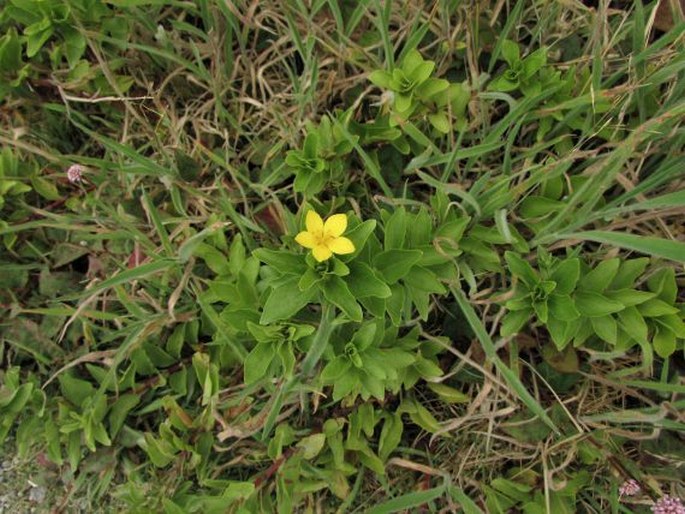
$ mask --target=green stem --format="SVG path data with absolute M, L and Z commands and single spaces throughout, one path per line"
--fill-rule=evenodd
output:
M 292 376 L 281 386 L 277 392 L 262 431 L 261 437 L 264 442 L 271 433 L 284 402 L 284 400 L 298 382 L 308 377 L 320 359 L 329 341 L 330 335 L 333 329 L 333 322 L 335 318 L 335 307 L 325 302 L 322 307 L 322 315 L 318 330 L 314 338 L 314 340 L 303 362 L 301 372 L 297 375 Z
M 322 313 L 320 325 L 311 346 L 303 362 L 301 375 L 307 378 L 320 359 L 329 341 L 333 326 L 333 321 L 335 318 L 335 309 L 333 305 L 324 302 L 322 309 Z

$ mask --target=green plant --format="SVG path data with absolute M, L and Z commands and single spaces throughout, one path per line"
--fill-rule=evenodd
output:
M 343 119 L 339 120 L 326 116 L 322 117 L 317 127 L 309 123 L 302 148 L 288 151 L 285 158 L 286 163 L 295 175 L 293 186 L 296 192 L 304 193 L 309 196 L 319 193 L 327 184 L 340 182 L 344 177 L 346 163 L 344 157 L 352 151 L 357 137 L 346 138 L 341 125 L 348 123 L 349 115 L 343 115 Z
M 391 71 L 377 70 L 369 74 L 369 80 L 376 85 L 390 92 L 392 109 L 391 126 L 413 117 L 426 117 L 430 124 L 439 132 L 445 134 L 450 132 L 452 128 L 448 108 L 456 118 L 462 116 L 469 98 L 469 91 L 462 84 L 450 84 L 447 80 L 430 77 L 436 67 L 434 62 L 425 60 L 417 50 L 407 52 L 401 64 Z M 464 127 L 463 123 L 459 126 Z
M 580 315 L 571 296 L 576 287 L 580 272 L 580 262 L 578 258 L 556 259 L 545 256 L 542 260 L 542 268 L 538 273 L 529 263 L 513 252 L 506 252 L 505 258 L 512 275 L 518 279 L 512 298 L 506 301 L 505 305 L 508 311 L 502 321 L 501 332 L 503 336 L 509 336 L 516 333 L 534 316 L 544 325 L 555 327 L 556 323 L 571 322 L 577 319 Z M 565 345 L 564 341 L 556 330 L 550 328 L 553 339 L 561 349 Z
M 634 345 L 652 344 L 657 354 L 663 357 L 672 356 L 685 332 L 682 315 L 676 304 L 676 288 L 673 274 L 665 268 L 648 279 L 648 291 L 637 289 L 635 284 L 645 272 L 649 259 L 645 258 L 626 260 L 615 258 L 602 261 L 592 270 L 576 257 L 557 259 L 543 252 L 538 254 L 540 271 L 535 270 L 515 253 L 507 252 L 506 259 L 512 274 L 520 280 L 513 291 L 513 297 L 504 303 L 509 312 L 502 319 L 501 334 L 506 337 L 516 333 L 534 316 L 549 332 L 559 351 L 572 341 L 574 347 L 582 346 L 591 338 L 597 338 L 616 351 L 625 351 Z
M 682 479 L 681 356 L 683 349 L 682 246 L 683 46 L 681 26 L 657 31 L 656 3 L 585 10 L 560 2 L 434 2 L 156 2 L 133 0 L 9 0 L 0 12 L 0 269 L 0 430 L 4 443 L 0 503 L 20 513 L 52 504 L 65 511 L 194 513 L 327 512 L 602 512 L 647 509 L 647 496 L 674 495 Z M 643 491 L 629 499 L 617 485 L 632 478 Z M 42 486 L 48 492 L 42 505 L 32 501 Z
M 418 340 L 416 330 L 400 338 L 395 327 L 383 328 L 383 320 L 363 323 L 350 337 L 348 332 L 340 333 L 332 342 L 332 356 L 321 372 L 321 379 L 325 385 L 333 385 L 333 400 L 338 401 L 346 397 L 352 403 L 359 394 L 366 401 L 372 396 L 382 401 L 388 392 L 397 394 L 403 384 L 408 390 L 421 378 L 436 378 L 443 374 L 433 359 L 422 355 L 420 348 L 426 345 Z
M 525 57 L 521 59 L 520 50 L 518 44 L 510 40 L 506 39 L 501 41 L 501 55 L 508 65 L 508 69 L 489 84 L 488 88 L 495 91 L 507 92 L 519 89 L 524 95 L 531 96 L 539 94 L 543 89 L 543 81 L 539 75 L 540 70 L 544 67 L 547 61 L 547 49 L 543 47 L 536 50 Z M 559 80 L 559 76 L 553 73 L 544 75 L 544 85 L 548 87 L 555 85 Z
M 32 190 L 31 186 L 25 183 L 21 180 L 22 176 L 20 162 L 9 147 L 5 147 L 0 154 L 0 209 L 4 208 L 7 198 L 20 196 Z

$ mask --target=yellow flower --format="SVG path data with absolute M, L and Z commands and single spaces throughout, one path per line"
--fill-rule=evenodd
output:
M 306 231 L 299 232 L 295 239 L 299 244 L 306 248 L 311 249 L 314 257 L 319 263 L 328 259 L 334 254 L 349 254 L 355 252 L 355 247 L 351 240 L 345 237 L 341 237 L 347 227 L 347 216 L 344 214 L 336 214 L 330 217 L 324 222 L 320 216 L 314 211 L 310 210 L 306 216 Z

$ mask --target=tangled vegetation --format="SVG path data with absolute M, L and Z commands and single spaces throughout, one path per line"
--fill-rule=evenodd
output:
M 13 491 L 10 508 L 55 512 L 271 513 L 310 512 L 681 512 L 685 477 L 685 272 L 685 24 L 677 2 L 436 1 L 322 0 L 277 2 L 154 0 L 8 0 L 0 9 L 0 435 L 15 478 L 0 482 L 0 492 Z

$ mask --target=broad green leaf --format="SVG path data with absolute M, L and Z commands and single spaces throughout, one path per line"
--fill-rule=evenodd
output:
M 360 322 L 362 319 L 362 311 L 354 296 L 343 280 L 339 277 L 334 275 L 330 275 L 322 283 L 322 288 L 325 298 L 342 310 L 350 320 Z
M 580 275 L 580 261 L 576 258 L 567 258 L 559 264 L 551 275 L 551 279 L 557 283 L 556 292 L 561 295 L 567 295 L 572 293 L 575 288 Z
M 37 192 L 44 198 L 48 200 L 54 201 L 60 199 L 61 195 L 58 190 L 54 183 L 44 178 L 35 176 L 31 178 L 31 183 L 36 192 Z
M 658 327 L 655 332 L 652 342 L 655 352 L 664 359 L 670 357 L 675 352 L 676 346 L 676 338 L 674 333 L 670 330 Z
M 362 352 L 371 346 L 375 339 L 377 328 L 377 324 L 372 322 L 366 322 L 357 330 L 352 338 L 351 343 L 356 347 L 358 351 Z
M 294 275 L 278 287 L 272 290 L 265 304 L 260 320 L 260 324 L 265 325 L 279 320 L 291 318 L 314 299 L 318 291 L 316 287 L 312 287 L 305 291 L 300 291 L 298 285 L 299 277 Z
M 452 242 L 456 243 L 460 241 L 466 228 L 471 221 L 471 217 L 465 216 L 442 224 L 435 232 L 434 237 L 437 239 L 444 238 Z
M 128 413 L 138 405 L 140 401 L 140 395 L 129 393 L 120 396 L 111 407 L 108 418 L 109 419 L 110 433 L 113 438 L 115 437 L 123 426 Z
M 386 283 L 380 279 L 372 269 L 366 264 L 362 262 L 356 262 L 354 261 L 349 263 L 350 273 L 345 279 L 346 283 L 353 295 L 357 298 L 375 297 L 380 298 L 388 298 L 391 294 L 390 289 Z
M 422 61 L 410 71 L 405 71 L 411 81 L 413 81 L 415 85 L 419 85 L 427 81 L 430 77 L 435 67 L 435 63 L 431 61 Z M 445 89 L 447 86 L 445 84 Z
M 433 383 L 429 382 L 427 386 L 445 402 L 450 404 L 467 403 L 471 401 L 471 397 L 459 390 L 441 383 Z
M 411 49 L 405 56 L 401 64 L 401 68 L 404 73 L 408 75 L 413 71 L 420 66 L 425 62 L 422 56 L 416 49 Z M 430 72 L 427 74 L 430 75 Z
M 388 313 L 394 325 L 399 326 L 402 320 L 404 309 L 406 296 L 405 295 L 405 288 L 400 284 L 393 284 L 391 287 L 391 296 L 385 300 L 385 305 Z
M 86 38 L 74 27 L 63 26 L 61 29 L 64 41 L 64 46 L 65 52 L 70 68 L 73 68 L 78 62 L 84 54 L 87 44 Z
M 595 317 L 590 318 L 593 328 L 598 337 L 613 345 L 617 344 L 617 326 L 616 322 L 612 316 L 608 315 L 607 316 Z
M 49 19 L 44 17 L 43 20 L 35 23 L 24 30 L 25 35 L 28 35 L 27 40 L 26 55 L 30 58 L 34 57 L 53 34 L 54 30 Z
M 440 111 L 433 113 L 428 115 L 428 119 L 432 126 L 437 130 L 443 134 L 447 134 L 451 131 L 452 127 L 450 120 L 445 112 Z
M 508 39 L 501 40 L 501 50 L 502 56 L 507 63 L 512 67 L 519 62 L 520 58 L 520 54 L 519 47 L 517 43 Z
M 296 447 L 303 449 L 303 457 L 307 460 L 311 460 L 319 454 L 323 448 L 326 440 L 326 435 L 322 433 L 317 433 L 303 438 L 297 443 Z
M 333 401 L 339 401 L 352 392 L 354 388 L 358 386 L 360 377 L 357 373 L 352 372 L 348 372 L 343 374 L 334 382 L 333 397 Z
M 246 384 L 250 384 L 264 378 L 268 369 L 272 362 L 275 355 L 275 343 L 258 343 L 252 351 L 247 356 L 243 364 L 244 368 L 244 379 Z
M 548 300 L 549 311 L 552 318 L 564 321 L 571 321 L 579 317 L 581 315 L 576 308 L 574 301 L 567 295 L 552 294 Z
M 377 70 L 369 74 L 368 78 L 370 82 L 379 87 L 385 89 L 391 89 L 391 86 L 390 86 L 392 78 L 388 72 L 381 70 Z
M 515 90 L 519 87 L 518 81 L 513 81 L 508 79 L 503 75 L 496 78 L 488 85 L 488 89 L 494 91 L 505 92 L 509 92 Z
M 422 252 L 417 250 L 402 250 L 395 249 L 382 252 L 374 256 L 374 264 L 378 270 L 389 284 L 394 284 L 400 279 L 404 277 L 409 271 L 422 257 Z
M 422 99 L 429 100 L 436 95 L 443 92 L 448 89 L 450 85 L 448 81 L 443 79 L 429 78 L 415 89 L 416 96 Z
M 175 460 L 177 451 L 170 442 L 155 438 L 151 433 L 145 433 L 144 438 L 143 448 L 150 458 L 150 460 L 156 467 L 161 468 L 165 467 Z
M 649 258 L 643 257 L 644 258 L 629 259 L 622 262 L 619 270 L 613 280 L 609 288 L 609 289 L 613 290 L 631 288 L 633 287 L 638 277 L 642 275 L 646 267 L 649 263 Z
M 566 322 L 552 316 L 545 325 L 558 351 L 563 350 L 574 336 L 576 331 L 577 322 Z
M 398 368 L 403 368 L 412 365 L 416 360 L 416 356 L 413 354 L 399 348 L 383 348 L 381 351 L 385 362 L 390 365 L 387 367 Z
M 431 271 L 425 268 L 418 266 L 413 266 L 404 277 L 405 284 L 413 288 L 423 292 L 444 294 L 446 290 L 444 286 L 439 282 L 435 274 Z
M 405 236 L 407 232 L 407 217 L 405 209 L 399 206 L 388 219 L 385 225 L 384 243 L 384 247 L 386 250 L 393 249 L 401 249 L 404 245 Z
M 547 56 L 547 49 L 543 47 L 544 48 L 540 48 L 527 56 L 523 61 L 523 72 L 525 77 L 529 79 L 539 70 L 546 64 Z
M 66 399 L 76 406 L 81 406 L 86 399 L 92 398 L 95 394 L 95 387 L 89 382 L 75 377 L 68 373 L 61 373 L 58 378 L 60 385 L 60 390 Z
M 598 293 L 590 291 L 577 291 L 574 298 L 576 307 L 581 315 L 588 317 L 600 317 L 623 310 L 625 308 L 623 304 L 617 301 L 608 298 Z
M 388 373 L 391 372 L 387 362 L 383 358 L 383 354 L 376 350 L 369 350 L 363 354 L 363 362 L 362 367 L 367 373 L 378 379 L 383 380 L 388 379 Z
M 440 424 L 430 411 L 420 403 L 414 402 L 416 410 L 409 413 L 410 417 L 414 423 L 430 433 L 434 433 L 440 430 Z
M 618 258 L 613 258 L 602 262 L 591 271 L 581 278 L 579 286 L 588 291 L 593 291 L 601 294 L 609 285 L 613 280 L 619 269 L 621 260 Z
M 414 367 L 419 373 L 422 377 L 427 378 L 434 378 L 439 377 L 443 375 L 443 371 L 438 365 L 427 359 L 422 357 L 416 357 L 416 362 L 414 363 Z
M 33 383 L 24 383 L 14 390 L 0 389 L 0 408 L 3 413 L 7 415 L 12 414 L 17 414 L 23 410 L 30 398 L 34 388 Z
M 366 220 L 347 232 L 345 236 L 353 242 L 356 251 L 352 254 L 345 256 L 347 261 L 351 260 L 362 251 L 368 239 L 375 230 L 377 222 L 374 220 Z
M 549 314 L 549 308 L 546 300 L 544 301 L 534 302 L 533 305 L 534 310 L 539 320 L 546 324 Z
M 304 273 L 307 269 L 304 257 L 300 254 L 296 254 L 284 251 L 270 250 L 261 248 L 254 251 L 253 255 L 263 263 L 274 268 L 283 274 L 295 274 L 300 275 Z
M 640 291 L 632 289 L 622 289 L 618 290 L 611 290 L 603 292 L 605 296 L 621 303 L 626 307 L 641 304 L 655 297 L 655 294 L 650 292 Z
M 660 270 L 648 279 L 648 285 L 649 289 L 657 294 L 660 300 L 662 300 L 672 305 L 677 301 L 678 291 L 678 287 L 675 276 L 675 270 L 671 267 L 667 267 Z
M 641 315 L 645 317 L 655 317 L 676 314 L 679 312 L 678 308 L 671 305 L 657 298 L 654 298 L 638 305 L 637 307 Z
M 685 323 L 681 317 L 681 316 L 674 314 L 670 315 L 666 315 L 658 317 L 654 321 L 672 331 L 678 338 L 685 339 Z
M 519 209 L 521 215 L 524 219 L 541 217 L 561 209 L 565 205 L 563 201 L 556 200 L 542 196 L 532 195 L 525 198 L 521 203 Z
M 9 27 L 5 35 L 0 40 L 0 72 L 10 73 L 19 71 L 23 64 L 21 55 L 22 51 L 22 46 L 21 41 L 14 27 Z
M 503 337 L 509 337 L 519 332 L 525 324 L 525 323 L 529 321 L 533 313 L 533 308 L 527 308 L 521 310 L 508 312 L 502 320 L 501 325 L 500 332 Z
M 541 280 L 528 262 L 524 260 L 517 254 L 513 252 L 507 251 L 505 254 L 505 259 L 512 274 L 519 278 L 527 285 L 532 288 Z
M 379 437 L 379 448 L 378 453 L 381 460 L 385 461 L 394 450 L 396 449 L 400 442 L 404 427 L 401 416 L 400 414 L 387 414 Z
M 621 324 L 627 334 L 635 340 L 639 342 L 646 342 L 648 335 L 648 328 L 644 319 L 636 307 L 630 306 L 625 309 L 617 313 L 619 323 Z
M 305 291 L 309 289 L 322 280 L 323 276 L 312 269 L 308 268 L 301 277 L 298 283 L 298 287 L 301 291 Z
M 201 258 L 213 272 L 219 275 L 230 273 L 230 268 L 227 257 L 214 247 L 204 243 L 200 243 L 195 249 L 193 253 L 196 256 Z

